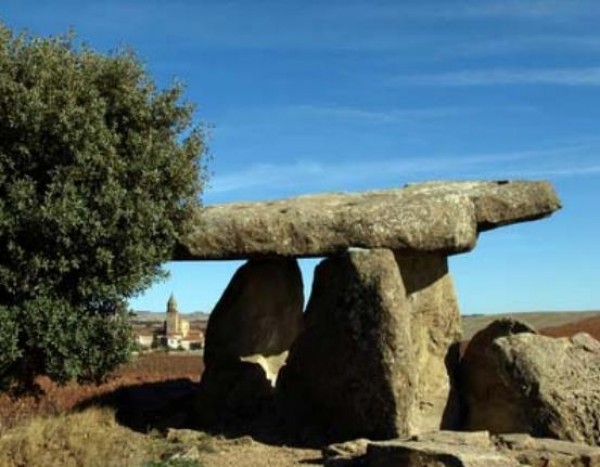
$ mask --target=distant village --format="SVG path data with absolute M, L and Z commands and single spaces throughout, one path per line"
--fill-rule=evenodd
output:
M 133 318 L 133 327 L 135 335 L 135 340 L 139 351 L 164 350 L 174 350 L 187 351 L 202 350 L 204 347 L 204 331 L 206 327 L 206 321 L 195 321 L 191 322 L 181 316 L 175 297 L 171 294 L 167 302 L 166 317 L 164 321 L 147 319 L 141 320 Z

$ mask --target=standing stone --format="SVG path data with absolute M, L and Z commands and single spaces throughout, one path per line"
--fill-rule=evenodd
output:
M 459 401 L 453 377 L 458 366 L 459 349 L 458 345 L 461 335 L 460 312 L 453 282 L 448 270 L 447 257 L 440 255 L 397 255 L 396 256 L 411 311 L 411 340 L 413 348 L 416 397 L 414 404 L 412 423 L 412 431 L 418 433 L 458 427 L 460 415 Z
M 495 433 L 516 432 L 526 432 L 538 437 L 548 437 L 596 445 L 600 445 L 600 342 L 586 334 L 578 334 L 570 338 L 553 338 L 530 333 L 521 333 L 493 339 L 477 361 L 484 370 L 488 386 L 496 388 L 493 399 L 480 391 L 472 392 L 472 386 L 465 386 L 472 413 L 487 404 L 486 418 L 470 418 L 466 429 L 487 429 Z M 469 365 L 464 371 L 478 372 L 477 367 Z
M 331 439 L 350 439 L 358 436 L 380 439 L 402 436 L 441 425 L 449 391 L 449 380 L 444 364 L 449 344 L 457 339 L 457 319 L 454 297 L 440 297 L 447 288 L 440 260 L 434 258 L 397 260 L 392 250 L 351 250 L 342 255 L 326 259 L 317 268 L 311 297 L 306 311 L 306 329 L 293 346 L 286 366 L 282 369 L 278 390 L 288 416 L 293 424 L 325 427 L 325 436 Z M 431 334 L 412 331 L 427 323 L 437 321 L 445 324 L 439 332 L 447 334 L 437 343 L 429 341 Z M 439 305 L 452 301 L 449 318 L 435 317 L 435 313 L 446 313 Z M 422 271 L 412 271 L 411 267 L 421 267 Z M 427 270 L 433 263 L 438 267 Z
M 275 259 L 250 260 L 237 271 L 210 316 L 206 331 L 204 359 L 205 367 L 196 409 L 203 423 L 212 423 L 223 414 L 230 416 L 251 414 L 260 408 L 261 403 L 271 397 L 278 373 L 294 340 L 303 328 L 303 285 L 300 271 L 296 259 L 274 258 Z
M 306 310 L 306 329 L 291 349 L 287 364 L 282 370 L 278 388 L 293 424 L 301 426 L 309 422 L 326 429 L 324 435 L 334 439 L 347 439 L 357 437 L 386 438 L 409 432 L 409 413 L 414 401 L 409 309 L 405 291 L 393 253 L 388 250 L 361 250 L 326 259 L 316 268 L 312 293 Z

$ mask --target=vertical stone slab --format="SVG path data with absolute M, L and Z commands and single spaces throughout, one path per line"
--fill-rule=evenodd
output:
M 293 426 L 310 426 L 315 431 L 310 435 L 323 436 L 335 440 L 362 437 L 379 439 L 410 434 L 409 419 L 413 404 L 414 384 L 410 329 L 410 307 L 392 250 L 375 250 L 352 250 L 342 255 L 326 259 L 316 268 L 313 288 L 306 312 L 306 329 L 293 345 L 287 363 L 282 369 L 278 385 L 278 394 L 289 424 Z
M 316 269 L 313 289 L 306 312 L 306 330 L 293 345 L 286 366 L 282 369 L 277 391 L 291 423 L 324 428 L 324 435 L 335 440 L 363 437 L 381 439 L 405 436 L 452 426 L 458 416 L 448 367 L 453 368 L 459 356 L 453 350 L 460 337 L 460 320 L 452 281 L 448 274 L 446 257 L 433 255 L 399 256 L 388 250 L 352 250 L 342 255 L 324 260 Z
M 410 318 L 415 398 L 410 424 L 412 433 L 420 433 L 446 429 L 457 429 L 460 422 L 459 398 L 456 392 L 454 378 L 458 365 L 459 353 L 458 344 L 462 333 L 459 308 L 453 282 L 448 270 L 447 257 L 437 254 L 403 255 L 396 253 L 396 258 L 410 307 Z
M 196 406 L 200 424 L 214 423 L 226 416 L 250 415 L 260 409 L 261 402 L 270 398 L 279 371 L 293 342 L 303 327 L 303 308 L 304 302 L 302 276 L 296 260 L 288 258 L 270 258 L 272 259 L 250 260 L 238 269 L 210 316 L 206 331 L 204 359 L 205 367 Z

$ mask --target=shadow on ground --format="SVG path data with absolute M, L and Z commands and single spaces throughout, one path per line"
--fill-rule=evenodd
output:
M 223 418 L 216 424 L 200 426 L 196 423 L 196 414 L 203 409 L 197 405 L 197 396 L 201 384 L 185 378 L 123 386 L 113 391 L 86 400 L 75 406 L 76 411 L 92 407 L 106 407 L 115 411 L 117 423 L 140 433 L 158 432 L 166 433 L 169 428 L 201 430 L 206 433 L 231 439 L 248 436 L 261 443 L 274 446 L 283 446 L 320 449 L 326 443 L 315 436 L 298 436 L 297 432 L 292 434 L 286 427 L 286 423 L 278 413 L 274 403 L 266 403 L 259 411 L 248 416 Z
M 152 382 L 119 387 L 113 391 L 85 400 L 76 406 L 77 411 L 92 407 L 107 407 L 115 410 L 117 422 L 135 431 L 145 433 L 155 430 L 164 431 L 169 428 L 186 428 L 191 426 L 190 410 L 194 395 L 200 384 L 185 378 Z

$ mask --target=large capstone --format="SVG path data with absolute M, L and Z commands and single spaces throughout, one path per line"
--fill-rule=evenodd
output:
M 316 270 L 312 293 L 306 312 L 306 328 L 293 345 L 286 365 L 282 370 L 278 386 L 278 394 L 288 420 L 292 425 L 320 427 L 318 435 L 333 439 L 348 439 L 359 436 L 382 439 L 440 428 L 451 407 L 451 383 L 447 368 L 452 346 L 458 339 L 460 322 L 453 289 L 446 269 L 445 258 L 433 257 L 397 259 L 391 250 L 355 250 L 324 260 Z M 422 332 L 422 326 L 439 325 L 439 329 Z
M 210 316 L 206 332 L 204 358 L 205 365 L 197 407 L 199 415 L 204 423 L 212 423 L 221 416 L 253 415 L 271 396 L 280 369 L 294 340 L 303 328 L 303 286 L 301 274 L 296 259 L 274 258 L 262 260 L 250 260 L 237 271 Z
M 433 182 L 408 186 L 404 188 L 358 193 L 338 193 L 313 195 L 268 202 L 223 204 L 203 208 L 197 212 L 195 229 L 180 242 L 175 259 L 228 259 L 269 257 L 275 255 L 295 257 L 310 257 L 327 256 L 340 253 L 349 247 L 386 248 L 397 251 L 457 253 L 471 250 L 475 245 L 479 232 L 508 224 L 541 218 L 550 214 L 560 208 L 560 202 L 551 185 L 545 182 Z

